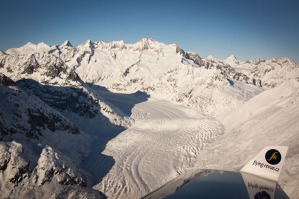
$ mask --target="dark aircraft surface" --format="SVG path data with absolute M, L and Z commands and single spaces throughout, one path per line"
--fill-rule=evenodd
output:
M 279 175 L 287 152 L 288 147 L 280 146 L 271 146 L 265 148 L 247 164 L 241 169 L 241 172 L 222 171 L 212 170 L 191 170 L 179 176 L 153 192 L 145 196 L 144 199 L 157 199 L 161 198 L 174 199 L 191 199 L 195 198 L 210 199 L 236 199 L 287 199 L 289 198 L 279 185 L 278 182 Z

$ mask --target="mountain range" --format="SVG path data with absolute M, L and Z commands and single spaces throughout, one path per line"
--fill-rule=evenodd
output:
M 108 43 L 103 41 L 93 42 L 89 40 L 75 47 L 68 40 L 61 44 L 50 46 L 44 43 L 34 44 L 30 42 L 19 48 L 13 48 L 4 52 L 0 51 L 0 177 L 1 197 L 71 198 L 75 196 L 81 198 L 132 198 L 141 197 L 182 173 L 195 167 L 229 170 L 238 170 L 258 151 L 266 145 L 286 145 L 290 147 L 286 165 L 280 183 L 291 198 L 299 198 L 299 192 L 295 189 L 299 182 L 298 170 L 299 150 L 298 134 L 299 124 L 299 66 L 288 58 L 280 58 L 239 61 L 233 54 L 223 61 L 210 56 L 203 58 L 196 53 L 185 51 L 175 44 L 166 45 L 153 39 L 144 38 L 133 44 L 128 44 L 123 41 L 116 41 Z

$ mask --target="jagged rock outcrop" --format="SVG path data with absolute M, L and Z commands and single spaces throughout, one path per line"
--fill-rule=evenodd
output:
M 41 132 L 46 130 L 50 132 L 64 132 L 74 134 L 78 134 L 80 133 L 79 129 L 70 122 L 67 119 L 44 103 L 36 97 L 29 95 L 23 91 L 16 87 L 12 88 L 1 86 L 0 85 L 0 89 L 3 94 L 0 100 L 0 113 L 1 117 L 0 120 L 0 124 L 1 136 L 11 135 L 13 134 L 20 133 L 32 138 L 38 139 L 42 134 Z
M 0 74 L 0 85 L 6 86 L 6 87 L 15 85 L 15 82 L 8 77 L 1 73 Z
M 35 95 L 48 105 L 53 108 L 61 112 L 64 111 L 69 111 L 85 117 L 91 118 L 95 117 L 98 112 L 99 107 L 98 100 L 94 99 L 87 91 L 82 88 L 71 87 L 67 86 L 58 88 L 50 85 L 43 85 L 33 80 L 25 79 L 17 82 L 17 86 L 28 93 Z
M 29 178 L 30 176 L 29 162 L 26 159 L 22 154 L 24 149 L 23 149 L 22 145 L 13 141 L 9 143 L 6 143 L 0 142 L 0 172 L 4 174 L 5 172 L 7 175 L 8 181 L 11 183 L 16 184 L 21 183 L 25 178 Z
M 22 196 L 26 197 L 30 196 L 38 198 L 47 198 L 59 195 L 63 197 L 73 196 L 76 192 L 78 197 L 97 198 L 106 198 L 106 196 L 97 191 L 87 187 L 87 179 L 77 165 L 68 157 L 48 146 L 41 148 L 41 154 L 36 149 L 32 150 L 31 146 L 25 146 L 15 141 L 9 142 L 0 142 L 0 172 L 2 176 L 0 183 L 2 190 L 0 198 L 16 198 Z
M 78 166 L 74 164 L 72 160 L 60 153 L 54 150 L 52 147 L 46 146 L 42 151 L 42 152 L 39 158 L 36 169 L 36 177 L 39 185 L 43 185 L 44 183 L 49 182 L 53 180 L 55 180 L 60 184 L 67 185 L 71 185 L 76 184 L 85 187 L 87 186 L 87 182 L 86 178 L 82 173 L 78 167 Z

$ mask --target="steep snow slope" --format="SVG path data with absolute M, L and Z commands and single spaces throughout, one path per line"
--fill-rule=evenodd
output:
M 228 116 L 221 119 L 221 121 L 225 127 L 225 134 L 200 153 L 197 164 L 198 168 L 208 168 L 224 170 L 238 170 L 244 165 L 260 150 L 265 146 L 272 145 L 285 145 L 289 146 L 288 154 L 284 166 L 282 175 L 279 182 L 287 193 L 290 198 L 298 198 L 299 194 L 297 190 L 299 182 L 298 168 L 299 168 L 298 160 L 299 156 L 299 130 L 299 82 L 295 80 L 289 80 L 276 88 L 266 91 L 251 99 L 238 109 L 233 112 Z

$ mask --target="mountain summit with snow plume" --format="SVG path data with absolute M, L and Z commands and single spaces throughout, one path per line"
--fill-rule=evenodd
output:
M 181 174 L 195 167 L 218 169 L 237 170 L 248 161 L 241 158 L 241 151 L 248 150 L 258 151 L 266 145 L 288 144 L 291 149 L 286 161 L 286 172 L 282 174 L 282 186 L 290 196 L 296 198 L 299 194 L 294 188 L 299 182 L 299 177 L 294 171 L 299 168 L 297 164 L 299 155 L 296 150 L 298 146 L 298 133 L 294 130 L 298 124 L 298 104 L 299 66 L 288 58 L 278 58 L 241 61 L 231 54 L 225 61 L 211 57 L 203 58 L 195 52 L 187 52 L 175 44 L 165 44 L 152 39 L 143 38 L 133 44 L 128 44 L 123 41 L 106 42 L 102 41 L 93 42 L 89 40 L 75 47 L 68 40 L 61 44 L 50 46 L 44 43 L 34 44 L 30 42 L 19 48 L 14 48 L 0 53 L 0 148 L 1 194 L 0 198 L 15 197 L 55 197 L 132 198 L 141 197 Z M 221 157 L 226 158 L 227 163 L 223 166 Z M 237 147 L 230 151 L 228 146 Z

